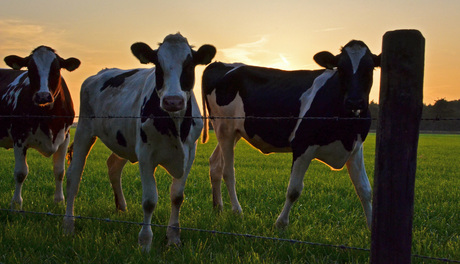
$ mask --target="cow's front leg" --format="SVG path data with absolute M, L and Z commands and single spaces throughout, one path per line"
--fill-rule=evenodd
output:
M 87 132 L 85 130 L 79 123 L 79 127 L 76 132 L 73 145 L 73 158 L 69 167 L 67 171 L 67 184 L 66 188 L 67 192 L 66 207 L 66 212 L 64 218 L 63 224 L 63 228 L 65 233 L 74 233 L 74 225 L 75 221 L 74 216 L 74 204 L 76 196 L 78 192 L 84 167 L 85 167 L 87 156 L 91 148 L 94 144 L 97 138 L 85 133 Z
M 127 162 L 127 160 L 120 157 L 114 153 L 112 153 L 107 160 L 107 164 L 109 177 L 114 194 L 115 200 L 115 204 L 117 209 L 122 211 L 126 211 L 127 209 L 126 201 L 123 192 L 121 179 L 122 171 L 124 167 Z
M 65 158 L 67 153 L 67 149 L 70 141 L 70 133 L 67 133 L 66 136 L 65 141 L 60 145 L 58 149 L 53 155 L 53 168 L 55 179 L 55 187 L 54 202 L 59 203 L 64 201 L 63 186 L 63 179 L 65 172 Z
M 167 233 L 168 245 L 181 245 L 180 236 L 180 222 L 179 220 L 180 210 L 184 197 L 184 192 L 186 181 L 191 169 L 193 163 L 195 158 L 196 144 L 195 144 L 189 148 L 188 155 L 185 155 L 185 162 L 186 164 L 185 171 L 176 173 L 178 175 L 173 175 L 173 180 L 170 191 L 171 207 L 171 212 L 170 219 L 168 224 Z M 174 170 L 170 170 L 171 172 Z
M 21 147 L 15 144 L 14 149 L 15 163 L 14 176 L 16 184 L 15 190 L 13 196 L 11 203 L 11 208 L 14 210 L 18 210 L 22 209 L 22 205 L 23 201 L 21 191 L 22 193 L 22 186 L 28 174 L 28 167 L 26 159 L 26 155 L 27 149 L 26 147 Z
M 180 208 L 182 204 L 184 197 L 184 191 L 187 175 L 182 176 L 184 177 L 178 179 L 174 177 L 172 183 L 170 192 L 171 206 L 171 213 L 168 225 L 167 231 L 167 235 L 168 245 L 181 245 L 180 236 L 180 225 L 179 220 Z
M 308 150 L 305 153 L 293 161 L 289 183 L 287 190 L 286 199 L 283 209 L 276 221 L 275 224 L 276 227 L 281 228 L 286 227 L 289 223 L 289 215 L 291 208 L 295 201 L 299 198 L 301 193 L 303 189 L 303 180 L 306 172 L 312 159 L 312 156 Z
M 142 196 L 142 206 L 144 214 L 144 218 L 142 227 L 138 237 L 139 244 L 142 248 L 142 250 L 146 252 L 150 251 L 153 235 L 151 227 L 151 221 L 156 204 L 157 206 L 158 196 L 156 182 L 154 175 L 156 164 L 154 165 L 151 161 L 141 158 L 139 161 L 139 167 L 143 193 Z
M 372 193 L 371 188 L 365 168 L 363 156 L 363 147 L 361 146 L 358 151 L 352 154 L 346 164 L 348 171 L 356 192 L 362 204 L 363 209 L 366 217 L 367 223 L 368 228 L 371 229 L 372 217 L 372 205 L 371 201 L 372 197 Z

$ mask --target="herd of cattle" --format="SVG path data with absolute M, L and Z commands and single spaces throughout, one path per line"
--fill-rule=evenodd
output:
M 282 152 L 293 152 L 291 173 L 284 206 L 276 222 L 279 227 L 288 225 L 289 211 L 302 192 L 304 176 L 312 159 L 320 160 L 334 169 L 341 169 L 345 164 L 362 204 L 369 228 L 371 223 L 371 189 L 364 166 L 362 146 L 370 127 L 368 104 L 374 68 L 380 66 L 380 56 L 374 55 L 363 42 L 352 40 L 343 47 L 337 56 L 325 51 L 316 54 L 313 60 L 326 69 L 289 71 L 238 64 L 212 63 L 204 70 L 202 84 L 203 120 L 193 92 L 196 65 L 208 65 L 217 52 L 213 45 L 204 45 L 195 51 L 180 33 L 167 36 L 155 51 L 146 43 L 136 43 L 131 46 L 132 53 L 142 64 L 153 63 L 155 67 L 146 69 L 105 69 L 85 80 L 82 85 L 80 114 L 73 145 L 73 158 L 67 170 L 67 201 L 63 227 L 65 232 L 74 233 L 74 204 L 88 154 L 98 137 L 112 152 L 107 161 L 109 178 L 114 192 L 117 210 L 127 210 L 121 183 L 121 173 L 127 161 L 138 162 L 142 186 L 143 225 L 139 234 L 139 243 L 146 251 L 150 250 L 153 235 L 150 224 L 158 199 L 154 172 L 158 165 L 164 167 L 172 177 L 171 194 L 171 213 L 167 231 L 168 244 L 180 244 L 179 213 L 183 199 L 185 183 L 195 157 L 197 141 L 203 130 L 202 141 L 207 142 L 209 119 L 214 128 L 218 143 L 209 160 L 213 205 L 222 210 L 221 182 L 223 177 L 228 191 L 233 211 L 242 212 L 235 190 L 234 147 L 241 137 L 263 153 Z M 55 202 L 64 201 L 63 182 L 66 154 L 70 139 L 70 129 L 75 115 L 69 89 L 60 73 L 61 67 L 71 72 L 79 67 L 80 61 L 75 58 L 63 59 L 51 48 L 41 45 L 25 58 L 12 55 L 3 60 L 13 69 L 0 69 L 0 147 L 14 149 L 15 164 L 14 175 L 16 186 L 11 204 L 13 210 L 22 208 L 21 188 L 28 173 L 26 154 L 28 148 L 34 148 L 47 157 L 53 155 L 53 160 L 56 188 L 54 198 Z

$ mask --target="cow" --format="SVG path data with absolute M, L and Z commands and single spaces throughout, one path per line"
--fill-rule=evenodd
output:
M 241 213 L 242 209 L 238 200 L 235 187 L 234 148 L 238 140 L 242 138 L 265 155 L 275 152 L 291 152 L 293 156 L 290 178 L 284 206 L 275 223 L 277 227 L 286 227 L 289 222 L 289 211 L 302 192 L 304 176 L 311 161 L 317 159 L 337 170 L 342 169 L 345 164 L 363 207 L 369 229 L 371 224 L 371 189 L 364 166 L 362 145 L 369 131 L 371 121 L 368 109 L 369 95 L 373 79 L 373 69 L 380 65 L 380 56 L 372 54 L 364 42 L 352 40 L 341 49 L 341 53 L 335 56 L 327 51 L 317 53 L 313 60 L 326 69 L 289 71 L 239 64 L 212 63 L 204 70 L 202 82 L 202 93 L 204 117 L 208 116 L 213 126 L 218 143 L 209 160 L 213 200 L 213 205 L 221 210 L 223 206 L 221 190 L 221 182 L 223 177 L 227 187 L 233 212 Z M 207 140 L 209 124 L 205 122 L 202 140 L 204 144 Z
M 73 148 L 73 158 L 67 172 L 67 205 L 64 220 L 64 231 L 70 233 L 74 232 L 74 204 L 87 156 L 97 137 L 113 152 L 107 160 L 109 178 L 114 192 L 116 207 L 121 210 L 126 210 L 126 202 L 122 191 L 121 180 L 122 169 L 129 160 L 132 164 L 138 161 L 142 186 L 142 206 L 144 213 L 143 225 L 139 234 L 138 241 L 144 251 L 150 250 L 153 235 L 150 224 L 153 213 L 157 203 L 158 197 L 154 172 L 158 165 L 164 167 L 173 178 L 170 191 L 171 205 L 171 214 L 167 230 L 168 245 L 180 245 L 179 212 L 183 199 L 185 183 L 194 160 L 197 141 L 201 133 L 203 122 L 193 91 L 195 76 L 195 66 L 209 64 L 217 51 L 213 45 L 203 45 L 196 51 L 189 45 L 187 39 L 178 33 L 168 35 L 155 51 L 144 43 L 134 43 L 131 48 L 133 54 L 142 64 L 153 63 L 156 67 L 124 70 L 114 68 L 103 70 L 83 82 L 81 92 L 80 120 L 75 133 Z
M 23 200 L 21 194 L 23 184 L 29 172 L 26 156 L 27 150 L 31 147 L 47 157 L 53 155 L 53 164 L 55 180 L 55 186 L 54 202 L 60 202 L 64 201 L 62 182 L 65 170 L 65 158 L 70 138 L 69 131 L 75 116 L 71 95 L 65 81 L 60 72 L 62 68 L 72 71 L 79 67 L 80 61 L 75 58 L 62 59 L 52 48 L 45 46 L 39 46 L 26 57 L 11 55 L 4 58 L 5 63 L 13 69 L 0 69 L 0 146 L 7 149 L 13 148 L 15 160 L 14 175 L 16 185 L 11 204 L 11 209 L 22 209 Z M 25 71 L 20 69 L 26 67 Z

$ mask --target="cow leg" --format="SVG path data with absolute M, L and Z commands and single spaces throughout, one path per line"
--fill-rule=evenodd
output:
M 310 164 L 313 157 L 313 151 L 309 147 L 306 152 L 293 161 L 290 178 L 287 190 L 286 199 L 284 206 L 282 210 L 275 223 L 275 227 L 281 228 L 286 227 L 289 223 L 289 215 L 291 208 L 294 203 L 300 196 L 304 186 L 303 182 L 305 174 Z
M 59 147 L 57 151 L 53 154 L 53 168 L 55 179 L 55 188 L 54 201 L 55 203 L 59 203 L 64 201 L 63 186 L 63 179 L 65 172 L 65 165 L 67 150 L 70 140 L 70 133 L 67 133 L 65 140 Z
M 144 218 L 142 227 L 138 237 L 138 242 L 144 252 L 150 251 L 153 235 L 151 227 L 151 221 L 153 214 L 155 208 L 158 200 L 158 195 L 155 177 L 154 178 L 154 173 L 156 165 L 146 157 L 141 157 L 139 161 L 139 167 L 143 193 L 142 196 L 142 205 L 144 213 Z M 141 152 L 139 153 L 149 153 L 147 152 Z
M 15 145 L 14 148 L 15 163 L 14 176 L 16 184 L 15 190 L 13 196 L 11 203 L 11 208 L 14 210 L 18 210 L 22 209 L 22 205 L 23 201 L 21 191 L 22 193 L 22 186 L 28 174 L 28 167 L 26 157 L 27 148 Z
M 82 174 L 86 161 L 88 153 L 96 141 L 96 137 L 94 137 L 86 133 L 85 129 L 79 123 L 79 127 L 76 132 L 73 145 L 73 158 L 69 167 L 67 171 L 67 187 L 66 212 L 64 218 L 63 228 L 65 233 L 74 233 L 74 203 L 76 195 L 77 195 Z
M 222 140 L 220 144 L 222 153 L 223 161 L 223 177 L 226 184 L 232 206 L 233 212 L 238 213 L 242 213 L 242 209 L 237 197 L 236 190 L 236 183 L 234 165 L 234 147 L 239 139 L 237 137 L 234 141 L 226 140 Z
M 355 188 L 355 190 L 361 202 L 366 217 L 367 223 L 368 228 L 371 229 L 372 215 L 372 206 L 371 202 L 372 194 L 371 188 L 365 168 L 363 154 L 363 147 L 361 146 L 359 150 L 352 154 L 346 164 L 352 182 Z
M 221 211 L 223 208 L 223 203 L 221 189 L 221 185 L 223 173 L 223 162 L 221 149 L 219 143 L 216 147 L 209 160 L 210 167 L 209 172 L 210 170 L 210 177 L 212 189 L 213 207 Z
M 174 177 L 178 175 L 176 175 L 172 175 L 173 177 L 173 180 L 170 191 L 171 207 L 171 214 L 170 219 L 168 224 L 167 233 L 168 245 L 180 245 L 180 225 L 179 220 L 180 208 L 182 204 L 184 197 L 184 190 L 186 182 L 188 176 L 195 158 L 196 148 L 196 143 L 189 150 L 188 160 L 186 160 L 187 165 L 183 175 L 179 175 L 181 177 Z
M 111 184 L 114 194 L 115 199 L 115 203 L 117 210 L 126 211 L 127 209 L 126 201 L 123 193 L 121 179 L 122 171 L 124 167 L 127 162 L 127 160 L 120 157 L 114 153 L 112 153 L 107 160 L 108 173 Z

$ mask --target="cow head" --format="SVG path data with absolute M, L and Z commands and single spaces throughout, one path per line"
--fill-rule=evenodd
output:
M 80 64 L 79 60 L 75 58 L 64 59 L 57 55 L 53 49 L 45 46 L 41 46 L 32 51 L 30 56 L 24 58 L 14 55 L 7 56 L 4 60 L 8 66 L 16 70 L 19 70 L 24 67 L 27 67 L 29 80 L 32 91 L 34 91 L 33 100 L 34 104 L 41 106 L 45 106 L 53 103 L 55 97 L 59 94 L 61 81 L 60 69 L 63 68 L 67 69 L 68 71 L 72 71 L 78 68 Z
M 373 80 L 373 69 L 380 66 L 380 55 L 376 55 L 372 54 L 366 44 L 361 41 L 352 40 L 341 49 L 341 53 L 335 56 L 329 52 L 325 51 L 317 53 L 314 57 L 314 59 L 319 65 L 329 69 L 337 68 L 341 90 L 344 100 L 344 106 L 345 110 L 352 113 L 356 116 L 367 111 L 369 99 L 369 95 Z
M 190 97 L 192 89 L 194 85 L 195 77 L 195 66 L 200 64 L 205 65 L 210 63 L 216 52 L 215 47 L 210 45 L 203 45 L 196 51 L 189 45 L 186 39 L 178 33 L 173 35 L 168 35 L 156 50 L 152 50 L 146 43 L 136 43 L 131 46 L 132 53 L 139 59 L 141 63 L 153 63 L 156 67 L 155 71 L 156 79 L 155 89 L 160 99 L 160 107 L 167 112 L 176 112 L 186 109 L 186 103 Z

